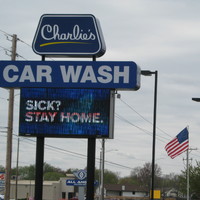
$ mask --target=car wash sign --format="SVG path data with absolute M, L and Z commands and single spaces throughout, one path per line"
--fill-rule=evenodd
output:
M 87 14 L 76 15 L 74 14 L 69 15 L 65 14 L 44 14 L 40 19 L 38 27 L 34 38 L 32 47 L 33 47 L 34 52 L 40 55 L 51 56 L 71 56 L 85 57 L 98 56 L 96 57 L 102 56 L 105 52 L 105 45 L 104 41 L 99 22 L 93 15 Z
M 16 88 L 27 87 L 49 87 L 54 88 L 58 87 L 63 88 L 98 88 L 135 90 L 139 89 L 140 85 L 140 69 L 136 63 L 128 61 L 62 61 L 0 61 L 0 87 L 12 87 Z

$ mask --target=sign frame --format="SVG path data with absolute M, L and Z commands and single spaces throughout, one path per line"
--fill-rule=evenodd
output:
M 86 89 L 71 89 L 53 88 L 55 89 L 47 88 L 22 88 L 21 91 L 20 109 L 19 132 L 19 136 L 33 137 L 66 138 L 107 138 L 112 139 L 114 132 L 114 125 L 115 91 L 107 89 L 106 90 Z M 104 103 L 106 97 L 107 106 L 103 107 L 98 103 L 102 102 L 97 98 L 102 98 Z M 90 95 L 89 91 L 93 91 L 94 101 L 91 100 L 92 96 Z M 62 101 L 58 102 L 60 94 L 62 94 Z M 66 94 L 70 94 L 70 98 L 66 98 Z M 91 118 L 88 117 L 87 113 L 91 113 Z M 39 94 L 35 98 L 35 92 Z M 59 90 L 57 94 L 53 93 Z M 102 95 L 98 93 L 101 91 Z M 104 90 L 106 93 L 104 96 Z M 83 107 L 82 105 L 86 105 Z M 59 108 L 58 105 L 59 102 Z

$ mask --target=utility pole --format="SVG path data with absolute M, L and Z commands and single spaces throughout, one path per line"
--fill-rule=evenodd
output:
M 12 140 L 13 124 L 13 120 L 14 102 L 14 89 L 12 88 L 10 88 L 9 93 L 9 98 L 8 115 L 8 121 L 7 138 L 7 147 L 6 158 L 5 181 L 5 200 L 10 200 L 10 187 L 11 171 L 12 153 Z M 11 59 L 13 62 L 16 58 L 17 37 L 18 36 L 14 34 L 12 37 L 12 46 Z
M 187 149 L 187 156 L 186 160 L 187 164 L 186 163 L 187 167 L 187 200 L 189 200 L 189 149 Z
M 100 196 L 101 198 L 99 199 L 104 200 L 104 171 L 105 157 L 105 139 L 102 139 L 102 143 L 101 158 L 101 188 L 100 186 L 101 190 L 101 194 Z
M 190 193 L 189 195 L 190 191 L 190 187 L 189 174 L 189 159 L 190 161 L 189 156 L 189 150 L 192 151 L 193 150 L 197 150 L 197 148 L 189 148 L 188 150 L 187 148 L 186 157 L 186 162 L 187 174 L 186 172 L 187 176 L 186 174 L 187 186 L 187 200 L 191 199 L 190 198 Z

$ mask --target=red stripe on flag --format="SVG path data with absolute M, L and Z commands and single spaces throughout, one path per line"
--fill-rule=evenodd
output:
M 178 149 L 176 149 L 176 152 L 173 153 L 173 154 L 170 155 L 171 158 L 174 158 L 182 153 L 188 149 L 189 145 L 188 145 L 188 141 L 184 143 L 186 143 L 180 146 Z M 178 150 L 178 151 L 177 151 Z

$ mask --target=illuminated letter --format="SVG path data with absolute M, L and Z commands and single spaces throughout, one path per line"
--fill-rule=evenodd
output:
M 101 77 L 97 77 L 98 81 L 102 83 L 108 83 L 112 81 L 112 74 L 111 74 L 108 72 L 113 70 L 108 66 L 104 65 L 106 66 L 101 66 L 98 70 L 99 75 L 103 76 Z
M 97 81 L 93 70 L 92 66 L 86 66 L 86 68 L 83 74 L 82 78 L 80 82 L 83 83 L 85 83 L 87 81 L 91 81 L 92 83 L 96 83 Z
M 75 68 L 73 65 L 69 65 L 68 68 L 67 72 L 66 73 L 66 69 L 64 65 L 61 65 L 60 67 L 63 80 L 63 82 L 70 82 L 70 80 L 71 78 L 71 81 L 77 83 L 75 82 L 79 82 L 78 81 L 82 67 L 83 66 L 79 65 L 76 67 L 76 71 Z
M 80 120 L 80 116 L 79 113 L 72 113 L 70 119 L 73 120 L 71 121 L 75 123 L 78 122 Z M 76 116 L 75 118 L 73 117 Z M 76 118 L 78 119 L 75 119 Z
M 9 76 L 9 72 L 11 71 L 16 72 L 18 72 L 18 68 L 14 65 L 10 65 L 6 66 L 3 72 L 3 76 L 5 80 L 5 81 L 10 82 L 14 82 L 18 79 L 18 75 L 15 75 L 11 76 L 13 77 Z
M 41 118 L 40 118 L 39 122 L 43 122 L 44 121 L 49 122 L 49 120 L 48 116 L 46 112 L 42 112 L 41 114 Z
M 47 110 L 57 110 L 55 109 L 53 104 L 57 102 L 53 100 L 54 101 L 47 101 Z
M 38 65 L 37 68 L 37 82 L 42 82 L 42 79 L 43 77 L 46 78 L 46 82 L 52 82 L 51 74 L 52 70 L 50 66 L 46 65 Z
M 61 112 L 60 119 L 61 122 L 64 122 L 65 119 L 67 123 L 68 122 L 69 123 L 70 112 L 69 114 L 68 112 L 66 116 L 65 117 L 64 112 Z
M 91 122 L 96 123 L 100 123 L 100 113 L 93 113 L 93 121 Z
M 25 120 L 26 122 L 30 122 L 33 121 L 33 116 L 31 115 L 35 113 L 32 112 L 27 112 L 25 116 L 26 116 Z
M 20 78 L 19 81 L 20 82 L 25 82 L 23 81 L 27 80 L 31 82 L 35 82 L 35 79 L 30 65 L 25 65 L 25 66 L 22 73 Z
M 39 110 L 45 110 L 46 108 L 45 104 L 46 106 L 46 101 L 44 100 L 40 100 L 42 101 L 38 101 L 37 106 Z M 43 104 L 43 105 L 42 106 L 42 104 Z
M 123 83 L 129 83 L 129 66 L 124 66 L 124 71 L 120 72 L 119 70 L 119 66 L 114 66 L 114 83 L 119 83 L 119 78 L 122 77 L 123 77 Z
M 27 106 L 26 107 L 27 110 L 33 110 L 34 108 L 33 104 L 33 100 L 27 100 L 26 103 Z
M 54 113 L 49 112 L 48 113 L 50 117 L 51 122 L 54 122 L 55 117 L 57 114 L 57 112 L 52 112 Z

